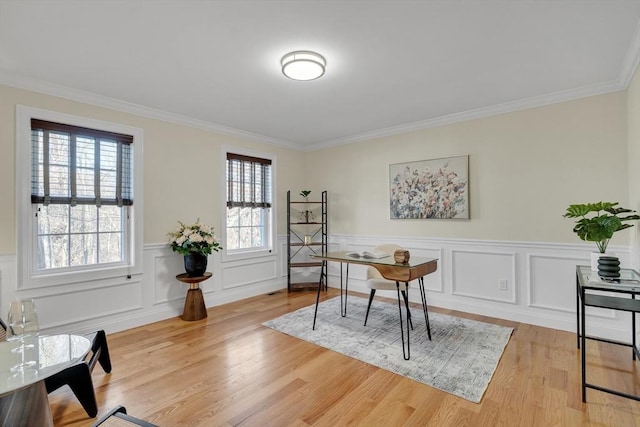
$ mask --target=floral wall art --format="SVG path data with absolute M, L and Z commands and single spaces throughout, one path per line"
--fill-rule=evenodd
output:
M 389 175 L 390 187 L 390 215 L 392 219 L 469 219 L 469 210 L 468 155 L 396 164 L 390 165 Z

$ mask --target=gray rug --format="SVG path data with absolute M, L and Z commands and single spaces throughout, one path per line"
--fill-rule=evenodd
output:
M 262 325 L 313 343 L 477 403 L 481 400 L 513 330 L 507 327 L 441 314 L 429 312 L 432 340 L 428 340 L 424 316 L 421 308 L 411 308 L 414 329 L 411 333 L 411 358 L 407 362 L 403 358 L 397 305 L 375 299 L 370 312 L 367 327 L 363 326 L 367 303 L 366 299 L 348 296 L 347 318 L 340 317 L 340 298 L 336 297 L 321 303 L 318 309 L 316 329 L 312 330 L 315 304 L 266 322 Z

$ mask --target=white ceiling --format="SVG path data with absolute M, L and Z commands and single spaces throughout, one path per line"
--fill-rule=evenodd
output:
M 0 82 L 50 93 L 300 149 L 306 150 L 563 100 L 624 89 L 640 59 L 640 0 L 578 0 L 318 1 L 204 1 L 80 0 L 20 1 L 0 0 Z M 321 79 L 308 82 L 291 81 L 282 75 L 278 62 L 287 51 L 316 50 L 327 58 L 327 71 Z

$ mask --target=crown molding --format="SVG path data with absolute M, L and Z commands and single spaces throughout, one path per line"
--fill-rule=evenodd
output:
M 443 126 L 476 119 L 559 103 L 573 100 L 627 89 L 618 79 L 606 82 L 577 88 L 495 105 L 466 111 L 396 126 L 381 129 L 376 131 L 364 133 L 344 138 L 337 139 L 316 144 L 312 147 L 308 147 L 305 151 L 314 151 L 347 144 L 405 133 Z
M 288 141 L 284 141 L 253 133 L 209 122 L 159 110 L 85 91 L 17 74 L 4 70 L 0 70 L 0 84 L 26 90 L 33 91 L 74 101 L 128 113 L 144 117 L 177 124 L 234 137 L 242 138 L 256 142 L 264 143 L 290 149 L 299 150 L 300 146 Z
M 162 111 L 68 87 L 4 71 L 0 71 L 0 84 L 42 93 L 88 104 L 208 131 L 299 151 L 310 152 L 363 141 L 432 128 L 538 107 L 627 89 L 635 71 L 640 63 L 640 21 L 622 67 L 619 79 L 577 88 L 466 111 L 386 128 L 313 144 L 312 146 L 305 146 L 288 141 L 284 141 L 172 113 Z

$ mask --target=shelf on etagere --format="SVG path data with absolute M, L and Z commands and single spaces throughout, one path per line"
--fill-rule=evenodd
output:
M 293 283 L 289 283 L 289 290 L 292 291 L 313 291 L 317 290 L 318 284 L 318 282 L 291 282 Z
M 328 232 L 327 221 L 328 217 L 327 202 L 327 191 L 322 191 L 320 200 L 313 200 L 295 201 L 291 200 L 291 192 L 287 191 L 287 251 L 288 291 L 309 290 L 316 290 L 320 287 L 326 289 L 327 271 L 327 262 L 308 261 L 310 255 L 327 253 L 328 245 Z M 298 268 L 311 268 L 311 270 L 303 275 L 300 274 Z M 312 281 L 313 277 L 318 277 L 317 281 Z
M 292 267 L 322 267 L 324 263 L 320 262 L 291 262 L 290 265 Z

